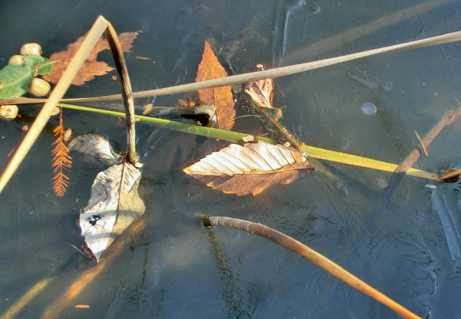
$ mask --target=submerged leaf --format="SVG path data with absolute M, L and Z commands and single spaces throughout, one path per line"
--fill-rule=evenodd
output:
M 101 38 L 96 44 L 90 52 L 81 68 L 72 82 L 73 85 L 82 86 L 86 81 L 93 80 L 97 76 L 104 75 L 116 68 L 109 67 L 107 63 L 96 60 L 98 53 L 102 51 L 110 48 L 107 40 Z M 52 83 L 57 83 L 70 63 L 85 38 L 85 36 L 79 38 L 76 42 L 68 45 L 66 50 L 52 54 L 50 58 L 51 61 L 56 61 L 54 68 L 52 73 L 42 78 Z M 118 36 L 122 47 L 123 52 L 129 52 L 132 46 L 132 42 L 140 32 L 133 32 L 131 33 L 123 33 Z
M 121 156 L 113 152 L 112 148 L 107 140 L 101 136 L 94 134 L 89 134 L 76 137 L 70 143 L 68 147 L 69 151 L 78 151 L 87 155 L 92 156 L 96 158 L 108 167 L 114 165 L 121 163 Z
M 216 111 L 217 115 L 218 129 L 229 130 L 233 127 L 235 114 L 234 103 L 231 86 L 225 86 L 223 87 L 213 88 L 201 90 L 198 91 L 200 100 L 209 104 L 210 105 L 215 105 L 217 109 Z M 208 42 L 205 41 L 205 47 L 201 62 L 198 68 L 196 82 L 219 78 L 227 77 L 228 75 L 223 66 L 219 62 L 212 50 Z
M 138 193 L 138 187 L 141 176 L 141 172 L 129 163 L 125 163 L 113 166 L 98 174 L 93 184 L 91 192 L 91 197 L 87 206 L 80 215 L 80 226 L 87 245 L 96 257 L 98 261 L 105 250 L 114 240 L 119 235 L 137 218 L 143 215 L 145 208 L 144 204 Z
M 294 149 L 280 145 L 273 145 L 267 142 L 261 141 L 260 142 L 245 144 L 243 147 L 237 144 L 233 144 L 209 155 L 192 165 L 182 170 L 187 174 L 204 182 L 209 186 L 213 188 L 229 194 L 245 195 L 250 194 L 257 195 L 267 188 L 277 183 L 288 184 L 306 173 L 309 168 L 309 163 L 299 152 Z
M 32 56 L 24 56 L 24 65 L 9 64 L 0 71 L 0 83 L 4 83 L 2 88 L 0 90 L 0 99 L 20 97 L 29 91 L 29 83 L 36 73 L 38 75 L 43 75 L 51 73 L 53 68 L 53 63 L 44 57 L 31 55 Z

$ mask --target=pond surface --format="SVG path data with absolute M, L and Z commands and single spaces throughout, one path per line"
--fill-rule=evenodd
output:
M 261 223 L 293 237 L 327 257 L 423 318 L 451 318 L 460 311 L 459 294 L 461 285 L 460 198 L 454 183 L 435 190 L 424 186 L 432 182 L 406 176 L 398 186 L 382 212 L 376 207 L 392 174 L 339 164 L 324 163 L 336 178 L 328 178 L 320 172 L 310 173 L 288 185 L 275 185 L 256 197 L 225 195 L 184 174 L 181 170 L 225 143 L 139 124 L 137 128 L 137 149 L 144 167 L 141 188 L 146 207 L 144 228 L 129 238 L 129 244 L 59 313 L 53 313 L 58 318 L 400 318 L 397 314 L 303 259 L 262 238 L 228 228 L 204 229 L 200 224 L 201 215 L 223 215 Z M 0 5 L 3 44 L 0 48 L 1 66 L 27 42 L 40 42 L 44 57 L 61 50 L 87 32 L 99 14 L 108 19 L 119 33 L 141 30 L 130 53 L 125 54 L 134 92 L 194 82 L 206 39 L 224 65 L 237 74 L 253 71 L 259 62 L 271 68 L 367 50 L 443 34 L 459 30 L 461 4 L 454 1 L 147 1 L 49 1 L 45 4 L 31 1 L 2 1 Z M 370 57 L 275 80 L 275 106 L 287 105 L 281 124 L 309 145 L 399 164 L 418 144 L 414 131 L 424 136 L 447 111 L 459 107 L 461 63 L 461 42 Z M 102 168 L 74 153 L 70 187 L 64 198 L 54 197 L 51 180 L 52 131 L 59 119 L 52 119 L 0 197 L 0 315 L 6 311 L 45 277 L 53 280 L 21 309 L 16 318 L 44 318 L 45 311 L 87 270 L 79 268 L 80 253 L 72 247 L 83 243 L 76 219 L 88 202 L 92 181 Z M 445 128 L 428 148 L 429 157 L 420 157 L 413 167 L 436 173 L 459 163 L 460 120 Z M 95 133 L 107 137 L 119 153 L 125 150 L 126 135 L 117 118 L 64 110 L 64 124 L 78 134 Z M 38 115 L 37 107 L 23 106 L 19 120 L 1 123 L 0 169 L 5 170 L 11 149 L 17 148 L 25 133 L 21 129 Z M 119 84 L 108 74 L 68 91 L 66 97 L 86 97 L 119 93 Z M 135 100 L 139 107 L 151 102 L 160 106 L 172 106 L 194 93 Z M 238 120 L 234 130 L 255 134 L 260 126 L 250 119 Z M 376 111 L 369 115 L 363 111 L 363 105 L 375 105 Z M 108 50 L 98 56 L 113 65 Z M 88 309 L 75 308 L 75 305 L 89 305 Z M 137 60 L 138 55 L 152 60 Z

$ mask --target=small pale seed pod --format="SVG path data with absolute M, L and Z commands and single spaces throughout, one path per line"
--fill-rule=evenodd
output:
M 38 78 L 33 78 L 30 82 L 29 89 L 29 93 L 37 97 L 42 97 L 48 94 L 50 90 L 50 84 L 46 81 L 42 79 Z
M 9 64 L 18 65 L 24 65 L 25 63 L 24 57 L 21 55 L 13 55 L 9 60 Z
M 72 129 L 70 128 L 66 130 L 65 131 L 63 137 L 63 139 L 65 143 L 69 143 L 71 139 L 72 135 Z
M 51 115 L 52 116 L 58 115 L 60 113 L 61 109 L 60 107 L 55 107 L 52 112 Z
M 18 107 L 15 105 L 1 105 L 0 108 L 0 118 L 2 118 L 6 120 L 12 120 L 16 118 L 18 113 Z
M 24 56 L 33 55 L 35 55 L 40 56 L 42 51 L 41 52 L 41 47 L 39 44 L 35 43 L 27 43 L 22 46 L 20 50 L 20 54 Z

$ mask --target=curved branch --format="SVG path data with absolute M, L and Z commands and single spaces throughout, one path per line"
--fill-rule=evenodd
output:
M 344 269 L 327 258 L 294 239 L 282 233 L 261 224 L 254 223 L 238 219 L 226 217 L 214 217 L 206 216 L 202 218 L 202 223 L 206 228 L 210 228 L 214 226 L 226 226 L 245 231 L 262 237 L 268 239 L 281 246 L 306 259 L 321 268 L 358 290 L 379 301 L 405 318 L 414 319 L 421 318 L 386 296 L 359 279 Z

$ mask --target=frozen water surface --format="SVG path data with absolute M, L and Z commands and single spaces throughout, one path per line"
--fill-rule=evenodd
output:
M 202 214 L 230 216 L 261 223 L 274 228 L 310 246 L 423 318 L 453 318 L 460 310 L 460 216 L 457 183 L 434 190 L 424 187 L 429 181 L 406 176 L 395 191 L 385 209 L 373 215 L 390 174 L 338 164 L 325 163 L 334 175 L 331 179 L 315 171 L 290 184 L 273 186 L 256 197 L 225 195 L 182 173 L 181 169 L 221 146 L 225 142 L 161 130 L 140 123 L 137 127 L 137 148 L 143 164 L 142 192 L 145 200 L 147 226 L 133 238 L 129 246 L 88 285 L 57 317 L 66 318 L 400 318 L 397 314 L 295 255 L 259 237 L 225 228 L 204 229 L 200 224 Z M 98 15 L 103 14 L 119 33 L 140 30 L 131 53 L 125 54 L 134 92 L 194 82 L 206 39 L 230 73 L 252 72 L 259 62 L 269 68 L 342 55 L 429 37 L 459 30 L 461 4 L 453 1 L 152 1 L 50 1 L 38 3 L 3 0 L 0 5 L 2 44 L 0 50 L 1 66 L 27 42 L 40 42 L 45 56 L 61 50 L 87 32 Z M 460 97 L 460 42 L 433 47 L 380 55 L 296 75 L 275 79 L 275 107 L 287 106 L 281 123 L 308 145 L 360 155 L 399 164 L 417 145 L 414 130 L 423 137 L 447 110 L 459 107 L 454 97 Z M 51 186 L 52 128 L 58 124 L 54 117 L 0 197 L 1 222 L 0 227 L 0 314 L 4 313 L 40 280 L 51 276 L 55 279 L 17 314 L 16 318 L 42 318 L 46 308 L 66 291 L 84 270 L 78 268 L 80 254 L 71 245 L 79 247 L 82 241 L 76 219 L 89 200 L 91 184 L 101 168 L 74 153 L 70 187 L 64 198 L 55 198 Z M 126 135 L 117 118 L 64 110 L 64 124 L 78 134 L 95 133 L 107 137 L 118 152 L 124 152 Z M 420 158 L 413 167 L 437 173 L 459 162 L 460 121 L 444 129 L 428 148 L 429 156 Z M 39 109 L 27 105 L 17 121 L 2 123 L 0 168 L 4 170 L 10 158 L 8 154 L 23 138 L 22 126 L 33 120 Z M 84 97 L 118 93 L 119 84 L 108 75 L 69 90 L 67 97 Z M 260 126 L 253 118 L 238 119 L 235 130 L 255 134 Z M 174 106 L 179 98 L 195 97 L 191 94 L 155 97 L 155 105 Z M 371 101 L 380 111 L 365 117 L 360 106 Z M 109 51 L 98 56 L 113 66 Z M 152 97 L 135 101 L 139 107 L 152 101 Z M 76 304 L 90 305 L 89 309 L 74 308 Z M 152 60 L 138 60 L 138 55 Z

